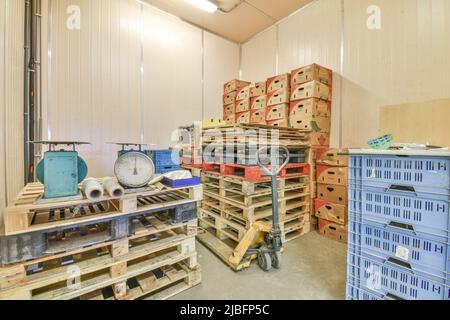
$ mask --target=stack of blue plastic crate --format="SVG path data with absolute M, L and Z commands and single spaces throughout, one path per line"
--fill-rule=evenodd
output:
M 450 220 L 449 208 L 450 192 L 450 157 L 426 156 L 374 155 L 355 155 L 350 156 L 349 179 L 349 238 L 347 284 L 347 300 L 358 300 L 402 299 L 409 300 L 450 300 L 450 238 L 449 234 Z
M 155 173 L 162 174 L 173 171 L 180 170 L 180 158 L 179 154 L 175 151 L 169 150 L 149 150 L 149 155 L 153 161 L 155 166 Z

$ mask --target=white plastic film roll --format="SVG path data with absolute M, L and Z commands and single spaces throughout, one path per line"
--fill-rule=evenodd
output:
M 112 197 L 117 197 L 115 198 L 121 197 L 124 195 L 125 191 L 123 187 L 113 178 L 108 177 L 103 179 L 103 185 L 108 194 Z
M 83 191 L 86 196 L 89 200 L 99 200 L 102 196 L 103 198 L 104 191 L 102 186 L 96 179 L 92 178 L 87 178 L 83 183 Z

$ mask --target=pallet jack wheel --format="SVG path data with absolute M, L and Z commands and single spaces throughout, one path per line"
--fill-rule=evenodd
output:
M 266 272 L 270 270 L 272 267 L 272 261 L 271 257 L 269 253 L 265 253 L 262 252 L 258 253 L 258 264 L 262 270 L 266 271 Z
M 280 269 L 281 267 L 281 252 L 275 252 L 271 253 L 271 263 L 272 267 L 276 269 Z

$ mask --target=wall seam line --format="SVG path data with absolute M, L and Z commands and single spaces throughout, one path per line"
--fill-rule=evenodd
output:
M 340 102 L 339 125 L 339 147 L 342 148 L 343 146 L 343 114 L 344 106 L 343 107 L 344 98 L 343 100 L 344 73 L 345 43 L 345 0 L 341 0 L 341 32 L 340 65 L 341 80 L 340 83 Z
M 4 184 L 4 193 L 5 205 L 7 206 L 9 201 L 8 196 L 7 172 L 7 151 L 6 144 L 7 140 L 6 135 L 6 93 L 6 80 L 5 73 L 6 75 L 6 70 L 4 70 L 4 74 L 0 76 L 4 77 L 3 81 L 4 93 L 2 98 L 3 102 L 3 130 L 3 134 L 4 152 L 3 156 L 4 160 L 4 175 L 5 179 Z M 5 18 L 3 22 L 4 25 L 3 30 L 4 34 L 3 36 L 5 49 L 4 47 L 3 62 L 4 68 L 6 69 L 7 64 L 6 63 L 6 46 L 7 32 L 6 32 L 8 16 L 8 0 L 5 3 Z
M 141 2 L 140 9 L 140 13 L 139 30 L 140 36 L 139 34 L 140 40 L 140 71 L 139 88 L 140 92 L 139 96 L 140 104 L 140 143 L 144 144 L 145 134 L 145 121 L 144 116 L 145 116 L 144 93 L 144 78 L 145 74 L 144 65 L 144 30 L 143 26 L 144 22 L 144 7 Z

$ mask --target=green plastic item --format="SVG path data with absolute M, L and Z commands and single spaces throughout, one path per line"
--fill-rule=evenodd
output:
M 372 149 L 383 150 L 388 149 L 392 146 L 394 139 L 392 134 L 388 134 L 370 141 L 369 140 L 368 144 Z

